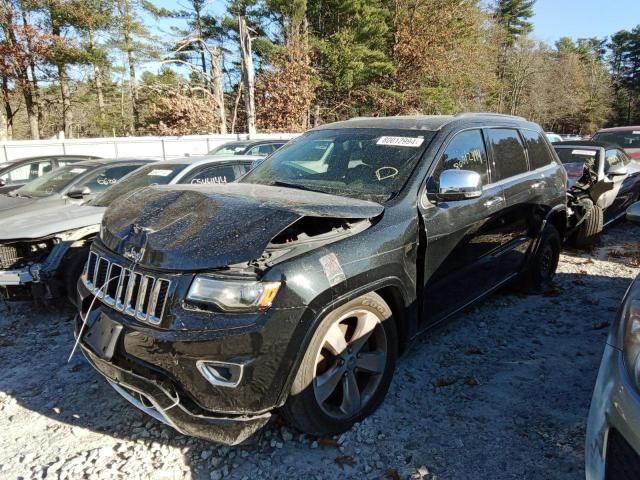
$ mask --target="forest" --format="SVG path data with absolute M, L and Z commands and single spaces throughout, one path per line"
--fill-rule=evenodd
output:
M 3 99 L 0 111 L 0 140 L 51 138 L 62 133 L 68 138 L 138 135 L 179 135 L 213 133 L 299 132 L 323 123 L 359 116 L 386 116 L 406 114 L 450 114 L 465 111 L 493 111 L 523 116 L 559 133 L 589 134 L 603 126 L 640 123 L 640 27 L 611 33 L 607 38 L 562 38 L 550 46 L 532 37 L 534 0 L 497 0 L 490 4 L 476 0 L 188 0 L 160 5 L 151 0 L 0 0 L 0 85 Z

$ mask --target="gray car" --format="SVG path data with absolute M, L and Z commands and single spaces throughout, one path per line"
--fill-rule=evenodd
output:
M 640 275 L 635 280 L 627 291 L 607 340 L 591 404 L 588 421 L 585 450 L 587 480 L 636 480 L 640 478 Z M 632 205 L 627 211 L 627 219 L 640 224 L 640 202 Z
M 126 159 L 99 159 L 77 162 L 57 169 L 41 176 L 17 189 L 5 194 L 0 195 L 0 219 L 6 216 L 8 211 L 12 215 L 20 214 L 57 205 L 74 204 L 79 204 L 90 199 L 95 195 L 102 192 L 128 174 L 140 167 L 155 160 L 140 158 L 128 158 Z
M 100 158 L 96 156 L 82 155 L 50 155 L 46 156 L 41 156 L 16 159 L 0 164 L 0 193 L 7 193 L 18 188 L 27 183 L 45 174 L 58 168 L 72 163 Z
M 112 201 L 133 191 L 146 186 L 183 183 L 190 184 L 213 184 L 230 182 L 243 175 L 249 170 L 256 157 L 229 155 L 212 157 L 191 157 L 154 163 L 138 169 L 95 198 L 81 205 L 61 204 L 20 214 L 0 217 L 0 294 L 11 299 L 28 297 L 45 298 L 57 297 L 66 294 L 74 301 L 75 283 L 81 272 L 91 242 L 98 231 L 106 208 Z

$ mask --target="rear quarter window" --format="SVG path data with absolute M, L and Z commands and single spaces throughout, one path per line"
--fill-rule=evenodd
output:
M 521 133 L 525 141 L 529 159 L 530 166 L 532 170 L 544 167 L 555 162 L 546 141 L 541 133 L 527 130 L 522 130 Z
M 523 145 L 517 130 L 496 128 L 487 130 L 487 140 L 493 152 L 493 159 L 494 173 L 495 177 L 492 181 L 499 181 L 505 179 L 527 172 L 528 168 L 527 162 Z

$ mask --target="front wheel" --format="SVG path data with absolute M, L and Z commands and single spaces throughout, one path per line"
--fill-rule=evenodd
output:
M 321 436 L 337 434 L 347 430 L 355 423 L 370 415 L 382 402 L 388 389 L 394 372 L 397 355 L 397 332 L 391 310 L 381 297 L 374 293 L 368 293 L 343 305 L 326 316 L 319 324 L 308 347 L 293 383 L 289 397 L 281 411 L 286 420 L 295 427 L 309 434 Z

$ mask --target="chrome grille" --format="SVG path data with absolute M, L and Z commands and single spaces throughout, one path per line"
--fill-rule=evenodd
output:
M 4 245 L 0 245 L 0 269 L 6 269 L 13 268 L 22 258 L 17 248 L 10 246 Z
M 171 281 L 127 268 L 98 255 L 91 251 L 83 273 L 83 282 L 102 302 L 127 315 L 134 317 L 139 320 L 155 324 L 159 323 L 164 313 Z

